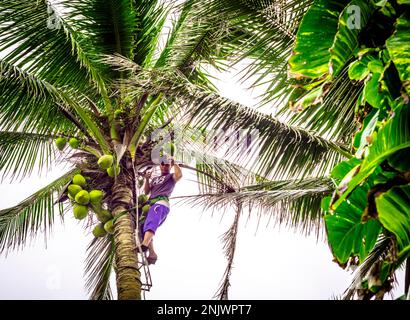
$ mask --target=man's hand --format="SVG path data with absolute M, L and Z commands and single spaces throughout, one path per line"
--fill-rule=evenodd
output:
M 152 174 L 152 171 L 151 170 L 147 170 L 144 175 L 145 181 L 144 188 L 144 192 L 147 196 L 150 192 L 150 185 L 149 180 Z
M 171 163 L 171 165 L 174 169 L 174 173 L 173 175 L 176 182 L 180 180 L 182 177 L 182 173 L 181 169 L 178 164 L 175 163 L 175 158 L 171 156 L 170 155 L 168 159 L 169 159 Z
M 172 168 L 174 166 L 175 162 L 175 158 L 172 156 L 168 155 L 167 159 L 169 162 Z
M 151 178 L 152 172 L 151 170 L 147 170 L 144 175 L 144 178 L 147 179 Z

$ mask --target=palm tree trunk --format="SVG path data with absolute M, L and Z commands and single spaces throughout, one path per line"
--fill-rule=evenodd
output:
M 135 250 L 136 246 L 133 224 L 129 214 L 125 214 L 116 219 L 114 225 L 115 256 L 116 270 L 116 277 L 118 296 L 118 300 L 141 300 L 141 286 L 140 273 L 137 268 L 138 257 Z M 114 217 L 129 209 L 133 203 L 133 197 L 132 180 L 128 181 L 127 177 L 122 173 L 117 179 L 113 186 L 112 211 Z

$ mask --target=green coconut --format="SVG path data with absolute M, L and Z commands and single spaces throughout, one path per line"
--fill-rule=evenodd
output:
M 99 164 L 100 168 L 105 170 L 109 168 L 113 165 L 113 156 L 111 155 L 104 155 L 100 157 L 98 161 L 98 166 Z
M 79 141 L 75 138 L 70 138 L 69 143 L 70 147 L 74 149 L 77 149 L 79 146 Z
M 60 151 L 64 149 L 66 145 L 67 141 L 66 138 L 60 137 L 55 140 L 55 143 L 57 147 Z
M 79 204 L 83 205 L 87 205 L 88 204 L 90 200 L 90 196 L 88 192 L 89 191 L 83 190 L 79 192 L 78 192 L 76 196 L 75 197 L 75 201 Z
M 171 155 L 174 155 L 175 153 L 176 148 L 174 144 L 175 143 L 168 143 L 167 146 L 167 151 L 169 151 Z
M 76 174 L 73 178 L 73 184 L 78 185 L 82 187 L 84 187 L 86 184 L 87 183 L 85 178 L 80 174 Z
M 105 223 L 110 220 L 114 218 L 113 217 L 109 211 L 104 209 L 101 210 L 95 213 L 97 218 L 100 222 Z
M 148 202 L 148 196 L 146 194 L 142 194 L 140 195 L 139 195 L 138 199 L 138 203 L 139 203 L 141 204 L 146 202 L 147 200 Z
M 104 230 L 104 225 L 105 224 L 101 223 L 97 225 L 96 225 L 93 230 L 92 232 L 95 237 L 102 237 L 106 235 L 107 233 L 105 229 Z
M 100 204 L 103 198 L 103 192 L 100 190 L 91 190 L 89 193 L 90 199 L 90 203 L 95 204 Z
M 73 207 L 74 217 L 79 220 L 81 220 L 85 218 L 88 214 L 88 207 L 84 205 L 76 204 Z
M 107 233 L 112 234 L 114 233 L 114 220 L 112 219 L 108 221 L 104 224 L 104 228 Z
M 114 170 L 114 166 L 111 166 L 111 167 L 107 169 L 107 173 L 110 177 L 114 178 L 115 176 Z M 116 174 L 118 175 L 120 172 L 121 169 L 118 165 L 117 167 Z
M 68 194 L 72 197 L 74 198 L 77 194 L 79 192 L 83 190 L 82 187 L 76 184 L 72 184 L 68 186 Z
M 150 207 L 150 206 L 148 203 L 146 206 L 145 204 L 142 208 L 142 213 L 147 213 L 149 211 Z

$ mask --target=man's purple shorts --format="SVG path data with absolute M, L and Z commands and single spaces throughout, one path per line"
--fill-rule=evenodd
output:
M 149 230 L 153 232 L 155 235 L 155 233 L 157 229 L 165 220 L 170 210 L 168 207 L 163 205 L 154 203 L 150 208 L 148 212 L 144 223 L 142 227 L 143 234 L 145 234 L 145 232 Z

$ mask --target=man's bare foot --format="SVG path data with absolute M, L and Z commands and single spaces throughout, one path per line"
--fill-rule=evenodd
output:
M 148 265 L 155 264 L 157 260 L 158 256 L 157 258 L 157 255 L 150 254 L 147 258 Z

